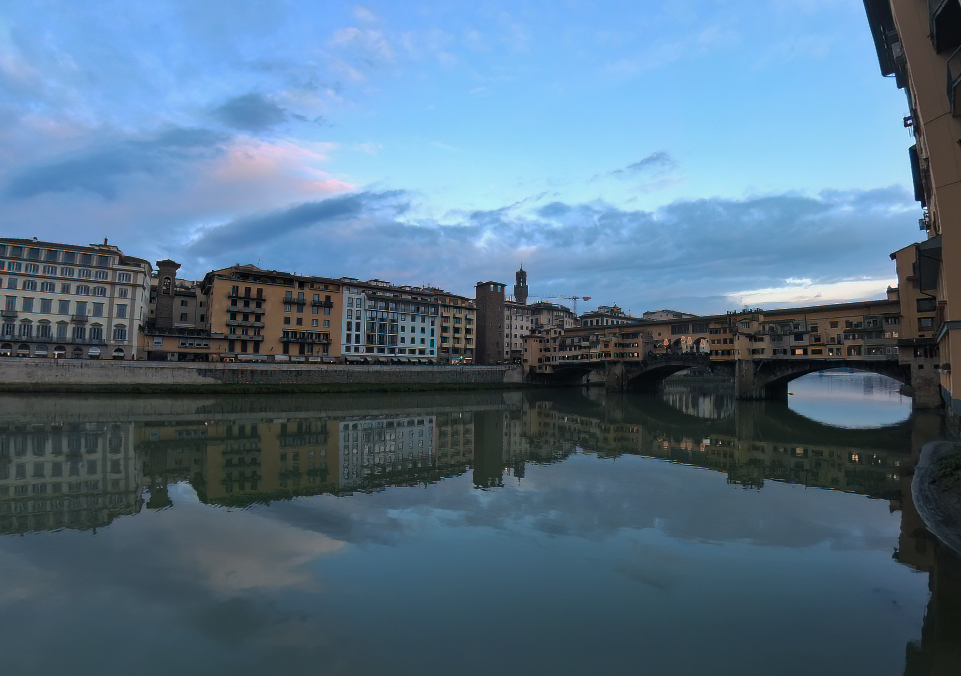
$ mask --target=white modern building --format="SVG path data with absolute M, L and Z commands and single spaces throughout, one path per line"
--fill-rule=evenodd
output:
M 381 361 L 385 363 L 435 362 L 438 354 L 438 326 L 439 304 L 434 292 L 409 286 L 396 287 L 382 280 L 371 280 L 364 282 L 351 278 L 342 278 L 344 302 L 342 353 L 349 361 Z

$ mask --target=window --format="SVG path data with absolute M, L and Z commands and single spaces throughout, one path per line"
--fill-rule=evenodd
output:
M 40 291 L 46 293 L 55 293 L 55 282 L 40 282 Z
M 82 325 L 74 326 L 72 332 L 72 338 L 75 340 L 84 340 L 86 336 L 86 327 Z
M 17 289 L 18 285 L 18 279 L 12 277 L 7 279 L 7 288 L 10 289 Z
M 325 328 L 329 328 L 330 326 L 330 320 L 324 320 L 323 323 L 323 327 Z M 316 327 L 316 320 L 314 320 L 314 324 Z
M 92 254 L 86 253 L 82 253 L 80 256 L 80 265 L 92 265 Z
M 92 315 L 95 317 L 102 317 L 103 315 L 104 303 L 92 303 L 93 310 Z
M 128 283 L 132 281 L 132 277 L 131 273 L 123 272 L 117 272 L 117 282 L 124 282 Z
M 98 255 L 97 260 L 97 265 L 102 267 L 106 267 L 110 265 L 110 260 L 109 256 L 102 255 Z
M 23 297 L 22 300 L 22 312 L 33 312 L 34 302 L 34 298 L 30 297 Z
M 188 305 L 188 301 L 183 299 L 182 299 L 180 303 L 181 307 L 187 307 Z
M 60 293 L 64 294 L 68 294 L 71 293 L 71 284 L 69 283 L 61 283 Z
M 24 290 L 37 291 L 37 282 L 33 280 L 24 280 L 22 287 Z
M 106 296 L 106 287 L 102 287 L 98 286 L 93 288 L 93 295 L 97 296 L 102 297 Z
M 930 329 L 934 327 L 934 317 L 918 317 L 918 323 L 919 329 Z
M 47 314 L 52 313 L 52 299 L 40 299 L 40 313 Z
M 125 325 L 117 325 L 114 329 L 113 336 L 114 341 L 125 341 L 127 336 L 127 331 Z
M 316 319 L 312 319 L 311 322 L 311 326 L 313 327 L 317 327 L 318 325 L 318 320 Z
M 120 298 L 128 298 L 129 296 L 129 289 L 123 287 L 118 289 L 117 297 Z
M 76 295 L 90 295 L 90 287 L 87 285 L 77 285 L 76 290 Z
M 55 275 L 57 272 L 57 267 L 50 265 L 43 265 L 43 274 L 51 275 Z
M 108 271 L 104 270 L 96 270 L 94 274 L 94 278 L 98 280 L 105 280 L 109 279 L 109 275 Z
M 103 328 L 98 325 L 91 326 L 89 339 L 92 341 L 103 341 Z
M 180 320 L 181 322 L 185 322 L 188 321 L 188 313 L 181 313 L 180 316 Z
M 47 250 L 46 253 L 45 260 L 55 262 L 59 260 L 59 252 L 56 250 Z
M 122 305 L 117 305 L 116 311 L 116 318 L 127 318 L 127 305 L 120 304 Z
M 70 302 L 66 300 L 58 300 L 58 314 L 65 315 L 69 313 Z
M 916 298 L 917 312 L 932 312 L 936 310 L 937 301 L 933 298 Z
M 77 273 L 78 278 L 84 278 L 88 279 L 92 277 L 92 272 L 90 269 L 80 268 Z
M 71 277 L 71 278 L 75 276 L 75 272 L 74 268 L 66 267 L 60 267 L 60 276 L 67 277 Z
M 29 263 L 24 266 L 24 272 L 31 274 L 37 274 L 39 271 L 39 267 L 37 264 Z
M 87 302 L 81 301 L 76 302 L 76 316 L 87 316 Z

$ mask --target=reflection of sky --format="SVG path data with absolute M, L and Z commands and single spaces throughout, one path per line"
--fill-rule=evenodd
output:
M 119 520 L 95 534 L 66 531 L 0 539 L 0 654 L 5 673 L 129 673 L 133 664 L 138 674 L 200 673 L 263 674 L 298 669 L 310 673 L 383 674 L 594 673 L 669 674 L 901 674 L 906 642 L 919 637 L 927 580 L 891 559 L 900 526 L 884 501 L 768 481 L 760 492 L 735 488 L 719 473 L 629 455 L 610 462 L 578 454 L 561 464 L 528 466 L 526 478 L 496 491 L 473 491 L 469 474 L 432 485 L 345 497 L 319 496 L 244 510 L 204 507 L 184 485 L 171 491 L 174 507 Z
M 877 427 L 901 422 L 909 417 L 911 412 L 911 398 L 899 394 L 900 384 L 890 378 L 870 373 L 827 373 L 806 375 L 788 384 L 790 408 L 800 414 L 817 421 L 837 426 L 853 428 Z

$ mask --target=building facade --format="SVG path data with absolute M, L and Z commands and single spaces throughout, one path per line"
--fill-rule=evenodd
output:
M 961 252 L 961 133 L 961 3 L 955 0 L 863 0 L 882 75 L 893 78 L 906 95 L 909 111 L 902 124 L 912 132 L 914 143 L 906 152 L 913 178 L 915 199 L 920 203 L 919 226 L 927 237 L 910 251 L 896 252 L 900 289 L 908 307 L 904 315 L 920 323 L 903 326 L 907 349 L 921 351 L 921 358 L 936 366 L 943 398 L 955 414 L 961 414 L 961 370 L 952 370 L 955 353 L 961 358 L 961 269 L 955 264 Z M 923 311 L 911 305 L 910 295 L 917 294 Z M 928 314 L 931 303 L 936 308 L 933 316 Z
M 408 286 L 395 287 L 388 282 L 380 280 L 359 281 L 353 278 L 343 278 L 339 281 L 343 286 L 343 355 L 348 362 L 377 362 L 386 363 L 435 362 L 438 356 L 440 304 L 434 290 Z
M 340 354 L 341 321 L 343 302 L 343 285 L 337 280 L 301 276 L 283 272 L 264 270 L 252 265 L 242 265 L 209 272 L 201 283 L 201 289 L 207 308 L 205 329 L 223 350 L 211 356 L 221 359 L 244 361 L 315 361 L 332 360 Z
M 107 243 L 84 246 L 45 242 L 34 239 L 0 238 L 0 275 L 4 293 L 0 329 L 0 356 L 111 359 L 138 359 L 138 335 L 145 320 L 151 267 L 147 261 L 126 255 L 117 247 Z

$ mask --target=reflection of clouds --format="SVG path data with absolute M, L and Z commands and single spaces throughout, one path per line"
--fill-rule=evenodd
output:
M 886 549 L 891 546 L 891 535 L 897 531 L 897 519 L 865 497 L 768 481 L 762 491 L 748 491 L 730 486 L 723 474 L 640 457 L 621 456 L 616 463 L 578 454 L 561 464 L 529 467 L 519 487 L 509 481 L 503 490 L 471 491 L 468 476 L 449 479 L 422 492 L 397 489 L 340 501 L 324 496 L 273 506 L 266 516 L 306 529 L 317 528 L 331 536 L 353 543 L 371 542 L 398 545 L 416 534 L 449 528 L 485 527 L 516 534 L 566 535 L 596 542 L 613 537 L 620 529 L 656 529 L 671 538 L 700 542 L 747 542 L 758 546 L 807 547 L 825 543 L 834 548 Z M 385 509 L 403 511 L 403 518 L 385 519 Z M 335 523 L 335 534 L 323 529 Z
M 7 604 L 28 599 L 44 594 L 48 592 L 54 577 L 48 572 L 33 566 L 27 561 L 22 558 L 8 552 L 0 550 L 0 570 L 4 571 L 0 579 L 0 607 Z
M 160 522 L 161 530 L 154 536 L 176 541 L 177 545 L 169 550 L 171 566 L 203 582 L 211 591 L 224 596 L 247 590 L 275 590 L 285 588 L 313 589 L 314 578 L 307 564 L 318 558 L 339 551 L 345 544 L 327 536 L 289 526 L 282 526 L 254 512 L 230 512 L 202 507 L 193 496 L 193 505 L 184 504 L 184 499 L 193 492 L 182 483 L 170 491 L 178 509 L 170 510 L 170 517 Z
M 827 424 L 850 428 L 878 427 L 902 422 L 911 415 L 912 398 L 899 395 L 900 383 L 886 377 L 870 373 L 825 373 L 805 376 L 791 382 L 788 387 L 792 394 L 789 403 L 792 410 L 813 420 Z

